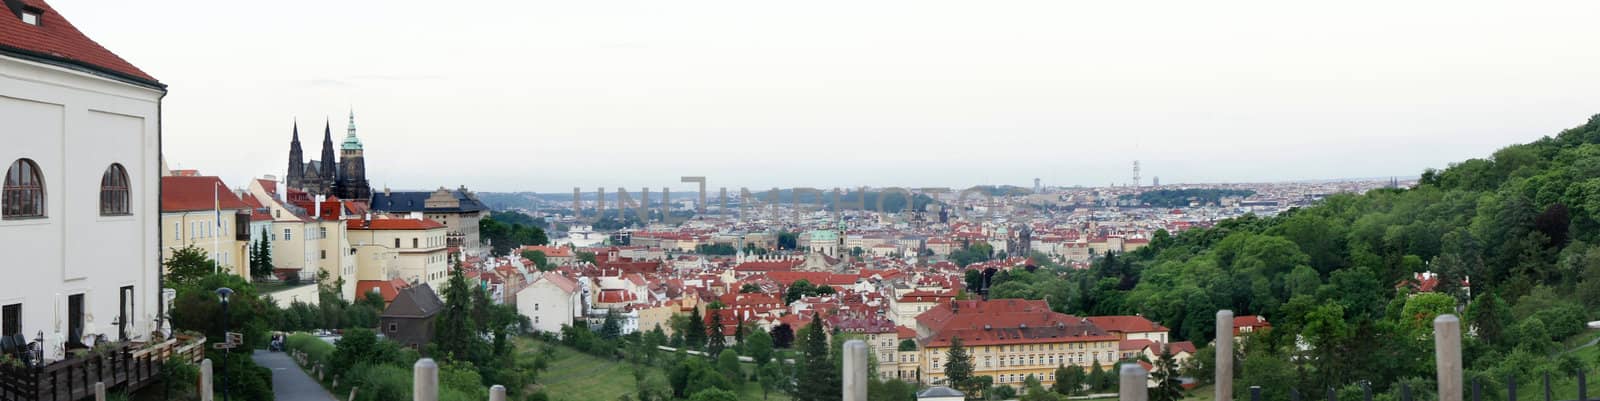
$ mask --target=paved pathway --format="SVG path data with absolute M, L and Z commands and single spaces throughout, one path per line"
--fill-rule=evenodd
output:
M 276 401 L 338 401 L 304 371 L 296 365 L 286 353 L 280 352 L 268 352 L 261 350 L 255 350 L 251 357 L 254 361 L 272 371 L 272 386 Z

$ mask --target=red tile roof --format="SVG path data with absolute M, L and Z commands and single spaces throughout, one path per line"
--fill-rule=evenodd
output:
M 250 210 L 250 206 L 238 198 L 219 178 L 214 176 L 184 177 L 161 177 L 161 212 L 181 212 L 211 210 L 218 208 L 225 210 Z
M 347 228 L 351 230 L 423 230 L 445 228 L 445 225 L 429 219 L 375 219 L 371 220 L 346 220 Z
M 42 0 L 15 0 L 25 9 L 36 9 L 40 15 L 40 23 L 36 26 L 23 22 L 13 10 L 5 10 L 9 15 L 0 15 L 0 51 L 38 59 L 56 64 L 83 69 L 155 87 L 165 87 L 156 79 L 100 45 L 75 28 L 67 19 Z
M 1105 341 L 1115 341 L 1119 337 L 1110 334 L 1084 319 L 1051 311 L 1046 302 L 1010 299 L 986 301 L 953 301 L 939 304 L 916 318 L 919 325 L 928 327 L 932 334 L 921 340 L 924 347 L 939 347 L 948 346 L 952 338 L 960 337 L 966 345 L 990 345 L 1013 344 Z
M 382 296 L 385 302 L 392 302 L 400 290 L 408 286 L 404 280 L 397 278 L 389 280 L 360 280 L 357 284 L 356 292 L 359 296 L 364 297 L 368 293 L 375 291 L 379 292 Z
M 1092 316 L 1086 318 L 1092 323 L 1104 330 L 1109 332 L 1132 333 L 1159 332 L 1166 332 L 1168 329 L 1141 316 Z

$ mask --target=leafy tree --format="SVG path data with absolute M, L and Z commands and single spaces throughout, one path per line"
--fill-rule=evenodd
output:
M 380 341 L 373 330 L 362 328 L 353 328 L 345 331 L 341 337 L 335 345 L 335 350 L 329 359 L 328 367 L 331 371 L 338 372 L 346 371 L 361 363 L 387 363 L 393 361 L 398 361 L 400 355 L 399 350 L 392 342 Z
M 579 251 L 575 253 L 576 257 L 576 260 L 582 263 L 586 263 L 592 265 L 598 265 L 596 254 L 592 252 L 583 251 Z
M 1083 369 L 1078 367 L 1068 367 L 1063 364 L 1058 366 L 1055 372 L 1056 381 L 1052 384 L 1052 391 L 1064 396 L 1076 395 L 1082 392 L 1083 384 L 1085 380 L 1085 373 Z
M 745 283 L 740 287 L 739 293 L 761 293 L 762 291 L 761 287 L 755 284 L 751 283 Z
M 777 236 L 777 245 L 779 250 L 794 250 L 797 248 L 798 240 L 798 234 L 796 233 L 785 231 L 780 231 Z
M 795 337 L 794 331 L 790 325 L 786 323 L 780 323 L 771 329 L 770 334 L 773 340 L 773 344 L 775 348 L 784 349 L 790 348 L 793 344 Z
M 182 248 L 175 249 L 170 257 L 165 260 L 163 264 L 167 271 L 163 277 L 166 281 L 165 287 L 170 288 L 191 287 L 203 278 L 216 273 L 216 263 L 207 256 L 206 252 L 192 245 L 188 245 Z
M 743 346 L 746 354 L 753 359 L 754 363 L 759 367 L 771 361 L 773 357 L 773 340 L 770 334 L 765 331 L 759 330 L 753 330 L 752 332 L 744 342 Z
M 730 349 L 725 349 L 718 354 L 717 361 L 717 368 L 728 380 L 736 385 L 744 381 L 744 377 L 739 363 L 739 359 L 737 353 Z
M 533 262 L 533 266 L 540 271 L 550 271 L 554 269 L 554 267 L 549 261 L 547 256 L 543 251 L 537 250 L 528 250 L 521 253 L 522 257 Z
M 1097 358 L 1092 361 L 1091 368 L 1087 378 L 1091 387 L 1095 390 L 1105 390 L 1109 388 L 1107 383 L 1112 381 L 1107 378 L 1115 375 L 1105 371 Z
M 622 325 L 620 313 L 615 309 L 608 309 L 600 330 L 600 337 L 606 340 L 615 340 L 621 337 Z

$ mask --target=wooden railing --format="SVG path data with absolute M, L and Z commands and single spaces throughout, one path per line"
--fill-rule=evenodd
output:
M 0 366 L 0 401 L 74 401 L 93 397 L 95 383 L 102 383 L 108 388 L 121 386 L 129 391 L 135 390 L 156 380 L 159 376 L 160 370 L 167 360 L 175 358 L 196 362 L 203 358 L 205 339 L 202 337 L 183 341 L 171 340 L 148 346 L 121 344 L 95 351 L 90 351 L 39 367 Z

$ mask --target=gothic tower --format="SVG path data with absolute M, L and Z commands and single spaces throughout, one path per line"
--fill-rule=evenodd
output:
M 304 172 L 302 148 L 298 136 L 298 126 L 296 121 L 293 130 L 293 136 L 290 146 L 288 166 L 286 174 L 287 186 L 290 188 L 300 188 L 304 183 Z
M 356 128 L 352 109 L 350 113 L 347 134 L 341 145 L 341 157 L 339 163 L 340 175 L 338 196 L 347 199 L 371 199 L 370 187 L 365 177 L 364 154 L 363 146 L 356 134 Z
M 331 194 L 333 187 L 339 180 L 338 172 L 335 165 L 336 161 L 333 143 L 331 139 L 331 123 L 325 122 L 325 134 L 322 146 L 321 158 L 319 168 L 319 175 L 321 182 L 318 188 L 317 194 Z

